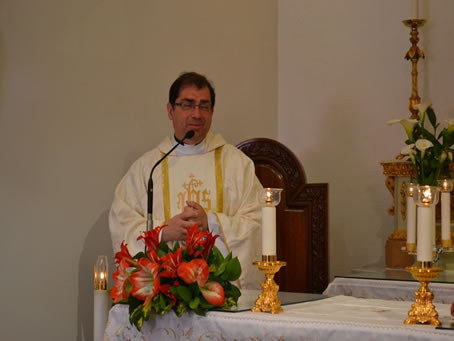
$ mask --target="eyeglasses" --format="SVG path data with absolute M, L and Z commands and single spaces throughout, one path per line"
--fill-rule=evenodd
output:
M 200 112 L 207 113 L 211 112 L 211 104 L 209 103 L 202 103 L 198 105 L 193 103 L 183 102 L 181 103 L 176 103 L 173 105 L 179 106 L 181 107 L 183 111 L 191 112 L 195 111 L 195 108 L 198 107 Z

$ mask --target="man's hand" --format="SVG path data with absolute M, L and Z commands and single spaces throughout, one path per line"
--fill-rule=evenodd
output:
M 162 230 L 161 240 L 165 242 L 172 241 L 177 241 L 186 240 L 187 232 L 185 227 L 189 226 L 188 222 L 183 219 L 183 212 L 173 217 L 167 222 L 167 226 Z
M 202 206 L 200 206 L 197 202 L 191 201 L 187 201 L 186 203 L 187 205 L 184 210 L 183 213 L 184 218 L 189 222 L 191 222 L 191 226 L 194 224 L 198 224 L 199 231 L 203 232 L 208 230 L 208 218 L 206 213 Z
M 162 234 L 161 239 L 166 242 L 171 241 L 177 241 L 186 240 L 187 232 L 186 228 L 188 228 L 196 224 L 198 225 L 198 229 L 202 232 L 208 230 L 208 218 L 206 213 L 202 206 L 195 202 L 191 201 L 187 201 L 184 209 L 182 213 L 174 216 L 167 223 L 168 226 L 164 228 Z

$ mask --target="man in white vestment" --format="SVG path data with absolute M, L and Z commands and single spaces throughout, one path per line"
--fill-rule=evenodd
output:
M 178 141 L 182 141 L 188 131 L 195 131 L 192 138 L 184 140 L 184 144 L 177 147 L 153 172 L 153 227 L 168 224 L 161 232 L 160 239 L 169 243 L 186 240 L 186 228 L 198 223 L 200 231 L 210 231 L 220 236 L 216 239 L 216 245 L 225 256 L 230 252 L 239 258 L 242 268 L 240 288 L 258 288 L 264 277 L 253 264 L 253 261 L 261 260 L 261 206 L 258 199 L 262 187 L 256 176 L 253 162 L 244 154 L 234 146 L 226 143 L 222 136 L 209 133 L 214 110 L 215 92 L 209 81 L 203 76 L 193 72 L 181 74 L 169 89 L 168 117 L 173 122 L 174 134 L 172 138 L 167 137 L 154 149 L 146 153 L 133 164 L 116 189 L 109 219 L 114 252 L 119 251 L 122 240 L 126 242 L 132 255 L 144 249 L 143 241 L 136 241 L 142 231 L 146 231 L 147 205 L 147 185 L 151 169 Z

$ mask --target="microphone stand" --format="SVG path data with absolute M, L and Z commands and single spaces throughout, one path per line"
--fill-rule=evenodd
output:
M 150 174 L 147 191 L 148 195 L 147 210 L 147 219 L 146 232 L 153 230 L 153 220 L 152 216 L 153 206 L 153 183 L 152 176 L 154 171 L 159 164 L 173 151 L 180 145 L 184 145 L 184 140 L 192 138 L 195 134 L 193 130 L 189 130 L 181 141 L 175 137 L 177 144 L 170 149 L 152 168 Z M 148 251 L 145 245 L 145 253 Z

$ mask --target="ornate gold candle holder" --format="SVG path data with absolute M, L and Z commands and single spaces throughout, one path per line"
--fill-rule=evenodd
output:
M 279 271 L 281 267 L 286 265 L 286 262 L 278 261 L 276 256 L 262 256 L 262 261 L 257 261 L 253 263 L 253 264 L 258 266 L 259 270 L 265 274 L 266 278 L 265 282 L 261 284 L 262 290 L 257 299 L 255 305 L 252 309 L 252 312 L 265 312 L 269 311 L 273 314 L 279 313 L 283 311 L 278 296 L 279 286 L 275 283 L 274 278 L 275 274 Z
M 427 20 L 421 19 L 410 19 L 403 21 L 404 25 L 411 28 L 410 35 L 410 41 L 412 45 L 405 55 L 405 59 L 410 60 L 412 64 L 412 69 L 411 73 L 412 79 L 411 96 L 409 100 L 409 109 L 412 114 L 410 118 L 413 119 L 419 119 L 418 110 L 414 107 L 421 102 L 418 92 L 418 73 L 417 64 L 420 58 L 424 58 L 424 53 L 418 46 L 419 39 L 418 34 L 419 36 L 418 28 L 423 26 Z
M 404 324 L 429 324 L 433 326 L 441 325 L 438 319 L 438 314 L 432 302 L 434 296 L 428 286 L 430 281 L 436 278 L 444 270 L 440 268 L 432 266 L 432 262 L 417 262 L 416 266 L 407 267 L 406 270 L 410 272 L 416 280 L 420 281 L 420 286 L 419 290 L 414 292 L 415 302 L 408 314 L 408 318 L 404 322 Z

